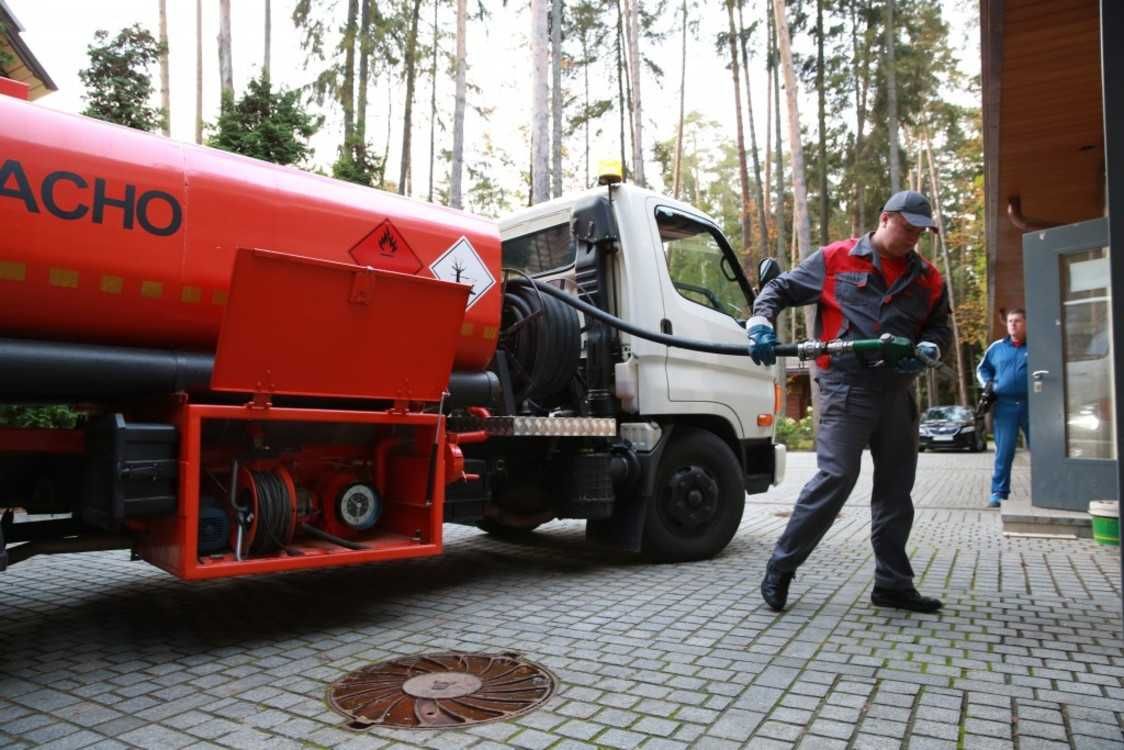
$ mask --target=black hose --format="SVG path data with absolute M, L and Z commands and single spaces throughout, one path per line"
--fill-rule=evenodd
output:
M 564 303 L 631 335 L 672 347 L 708 353 L 736 356 L 749 356 L 749 344 L 721 344 L 679 337 L 639 328 L 596 307 L 583 301 L 576 296 L 549 285 L 529 280 L 508 283 L 509 290 L 515 284 L 531 285 L 538 291 Z M 778 345 L 777 355 L 788 356 L 795 354 L 795 345 Z
M 351 550 L 364 550 L 369 548 L 363 545 L 343 539 L 319 528 L 306 524 L 302 524 L 300 528 L 304 534 L 328 541 Z
M 566 388 L 576 374 L 580 355 L 581 341 L 580 324 L 576 313 L 556 299 L 539 294 L 535 286 L 519 280 L 507 284 L 504 294 L 505 327 L 501 335 L 501 342 L 511 355 L 516 402 L 548 398 Z
M 252 480 L 256 486 L 258 498 L 257 519 L 257 528 L 249 552 L 253 554 L 269 554 L 285 547 L 287 533 L 292 512 L 286 486 L 280 476 L 274 472 L 251 472 Z

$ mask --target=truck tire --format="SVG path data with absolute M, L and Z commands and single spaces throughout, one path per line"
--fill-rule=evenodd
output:
M 745 505 L 745 489 L 740 463 L 731 448 L 713 433 L 698 428 L 680 428 L 675 434 L 660 459 L 656 474 L 656 484 L 646 512 L 641 551 L 647 559 L 658 562 L 682 562 L 709 558 L 721 551 L 729 542 L 738 529 Z

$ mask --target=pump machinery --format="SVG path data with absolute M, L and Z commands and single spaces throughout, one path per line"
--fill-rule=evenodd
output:
M 784 449 L 773 442 L 773 422 L 783 407 L 783 371 L 746 366 L 744 325 L 754 290 L 716 223 L 690 206 L 626 184 L 609 184 L 524 210 L 500 222 L 283 167 L 55 111 L 0 94 L 0 404 L 67 404 L 80 415 L 73 429 L 0 426 L 0 569 L 43 553 L 122 549 L 186 580 L 439 555 L 444 522 L 475 524 L 493 534 L 521 535 L 554 518 L 586 519 L 588 538 L 661 561 L 697 560 L 720 552 L 738 529 L 746 492 L 764 492 L 784 475 Z

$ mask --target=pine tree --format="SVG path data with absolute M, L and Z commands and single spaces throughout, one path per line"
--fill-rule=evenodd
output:
M 323 119 L 308 112 L 301 106 L 299 91 L 272 90 L 269 77 L 263 73 L 261 77 L 250 81 L 242 98 L 234 102 L 221 113 L 213 135 L 208 142 L 210 146 L 275 163 L 285 165 L 302 163 L 312 152 L 307 140 L 318 131 Z
M 466 0 L 456 0 L 456 58 L 455 101 L 453 131 L 453 144 L 451 158 L 450 193 L 449 205 L 455 208 L 461 208 L 463 204 L 462 185 L 464 166 L 463 146 L 464 142 L 464 122 L 466 102 L 466 77 L 467 61 L 466 38 Z
M 531 56 L 532 74 L 531 143 L 532 159 L 531 166 L 532 186 L 530 202 L 535 204 L 548 199 L 550 182 L 549 165 L 549 122 L 548 101 L 549 85 L 547 77 L 547 69 L 549 65 L 548 32 L 548 11 L 547 0 L 531 0 Z
M 220 29 L 218 40 L 220 74 L 222 106 L 226 107 L 234 98 L 235 94 L 233 80 L 233 73 L 230 4 L 230 0 L 219 0 L 220 10 Z
M 406 84 L 401 163 L 398 190 L 399 194 L 406 195 L 409 189 L 411 178 L 411 160 L 414 92 L 417 69 L 418 29 L 420 18 L 421 0 L 412 0 L 412 6 L 408 21 L 409 28 L 404 56 Z
M 94 41 L 86 50 L 91 63 L 78 74 L 86 89 L 85 100 L 88 104 L 81 114 L 153 133 L 163 125 L 163 111 L 149 104 L 154 91 L 149 69 L 159 61 L 161 46 L 148 30 L 137 24 L 122 30 L 112 40 L 106 30 L 98 30 L 94 36 Z
M 159 12 L 159 26 L 160 60 L 161 104 L 163 116 L 162 131 L 165 136 L 170 136 L 170 95 L 167 22 L 167 9 L 166 0 L 159 0 L 158 8 Z
M 195 143 L 199 144 L 203 143 L 203 69 L 202 46 L 202 0 L 196 0 L 196 96 L 195 119 Z

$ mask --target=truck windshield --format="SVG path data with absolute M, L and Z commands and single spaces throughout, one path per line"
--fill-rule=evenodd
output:
M 515 268 L 533 276 L 563 269 L 573 264 L 575 259 L 575 245 L 572 240 L 569 222 L 567 222 L 502 242 L 502 260 L 504 268 Z
M 656 219 L 671 279 L 676 290 L 686 299 L 730 316 L 739 321 L 744 321 L 750 316 L 752 296 L 745 279 L 729 246 L 716 229 L 670 209 L 660 208 L 656 210 Z

